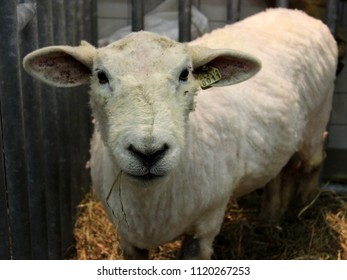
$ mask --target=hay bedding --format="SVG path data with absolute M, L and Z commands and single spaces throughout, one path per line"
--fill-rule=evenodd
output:
M 302 213 L 300 217 L 288 218 L 279 225 L 260 225 L 257 221 L 260 205 L 260 195 L 255 192 L 236 201 L 230 201 L 221 231 L 214 242 L 214 259 L 343 259 L 347 260 L 347 196 L 340 195 L 329 192 L 322 192 L 320 196 L 311 207 Z M 93 194 L 89 193 L 78 207 L 79 212 L 74 231 L 76 246 L 76 251 L 74 259 L 121 259 L 121 254 L 118 244 L 117 234 L 112 225 L 108 220 L 101 202 L 95 200 Z M 177 254 L 181 241 L 179 240 L 161 247 L 150 254 L 150 259 L 174 259 Z

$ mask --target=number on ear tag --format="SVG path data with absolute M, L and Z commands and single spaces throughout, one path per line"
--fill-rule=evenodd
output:
M 202 67 L 201 68 L 201 73 L 199 73 L 198 79 L 201 87 L 204 88 L 206 88 L 222 79 L 222 76 L 220 72 L 217 68 L 210 66 L 204 66 Z

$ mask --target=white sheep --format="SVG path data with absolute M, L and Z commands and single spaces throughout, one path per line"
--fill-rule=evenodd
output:
M 268 184 L 265 207 L 265 217 L 277 218 L 287 206 L 289 193 L 296 193 L 303 202 L 309 201 L 317 188 L 316 183 L 317 171 L 324 157 L 322 136 L 328 121 L 334 84 L 337 53 L 335 41 L 324 24 L 299 11 L 280 9 L 273 9 L 253 16 L 243 21 L 212 32 L 188 44 L 181 44 L 164 37 L 146 32 L 134 33 L 106 47 L 97 49 L 85 42 L 79 47 L 63 46 L 48 47 L 33 52 L 24 59 L 24 67 L 29 74 L 53 86 L 68 87 L 91 82 L 90 101 L 95 121 L 95 130 L 91 145 L 91 172 L 93 184 L 120 236 L 125 257 L 134 259 L 146 257 L 149 249 L 171 241 L 183 235 L 187 236 L 182 246 L 182 258 L 210 259 L 212 252 L 212 243 L 220 229 L 226 207 L 230 197 L 236 198 Z M 298 178 L 306 178 L 308 192 L 300 184 Z

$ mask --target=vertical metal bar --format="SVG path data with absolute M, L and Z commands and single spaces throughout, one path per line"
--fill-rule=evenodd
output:
M 61 241 L 61 254 L 58 258 L 63 258 L 64 253 L 71 244 L 72 242 L 72 211 L 70 203 L 69 203 L 71 195 L 71 176 L 70 172 L 71 168 L 71 160 L 70 162 L 71 151 L 70 134 L 73 133 L 70 129 L 70 118 L 68 109 L 69 101 L 72 89 L 66 89 L 59 88 L 55 89 L 56 95 L 57 113 L 56 117 L 57 123 L 57 134 L 59 165 L 59 200 L 56 202 L 61 206 L 59 207 L 60 213 L 60 228 L 61 233 L 60 237 Z M 55 0 L 53 3 L 54 18 L 53 23 L 53 31 L 54 45 L 66 45 L 66 27 L 65 4 L 64 0 Z
M 97 16 L 97 0 L 91 0 L 91 39 L 90 43 L 94 45 L 95 46 L 97 46 L 98 36 L 98 26 L 97 21 L 98 23 Z M 143 28 L 144 30 L 144 25 Z
M 89 86 L 80 86 L 75 89 L 69 103 L 70 124 L 70 128 L 73 133 L 70 136 L 72 145 L 71 154 L 71 169 L 72 183 L 70 203 L 73 209 L 76 209 L 76 207 L 81 200 L 83 196 L 89 189 L 90 184 L 89 171 L 86 167 L 86 163 L 89 159 L 89 149 L 91 130 L 91 115 L 89 107 Z M 87 0 L 89 1 L 81 0 L 78 3 L 77 7 L 76 30 L 77 28 L 76 39 L 79 43 L 80 39 L 96 42 L 96 38 L 91 33 L 96 31 L 94 26 L 96 19 L 91 17 L 95 14 L 95 9 L 96 1 Z M 73 218 L 75 217 L 75 213 L 73 210 Z
M 57 125 L 57 106 L 56 102 L 55 89 L 50 86 L 40 84 L 41 89 L 42 111 L 42 121 L 44 141 L 44 155 L 45 167 L 43 170 L 43 174 L 45 174 L 46 196 L 46 205 L 47 210 L 46 214 L 47 220 L 48 256 L 49 259 L 57 259 L 61 258 L 61 238 L 59 192 L 59 165 Z M 52 0 L 47 0 L 45 1 L 37 1 L 38 31 L 39 47 L 45 47 L 53 44 L 53 19 Z
M 28 184 L 27 174 L 25 148 L 25 137 L 23 123 L 22 98 L 20 90 L 19 55 L 19 51 L 17 31 L 16 1 L 2 1 L 0 13 L 0 32 L 1 36 L 0 45 L 0 92 L 2 135 L 3 147 L 4 145 L 6 184 L 7 188 L 10 226 L 11 241 L 13 258 L 18 259 L 31 259 L 31 240 L 27 182 Z
M 43 144 L 41 107 L 40 90 L 38 82 L 28 75 L 21 66 L 22 81 L 21 86 L 23 94 L 23 105 L 26 147 L 28 175 L 29 202 L 30 208 L 31 239 L 32 249 L 32 259 L 48 259 L 47 247 L 48 245 L 47 234 L 46 207 L 45 192 L 45 177 L 42 171 L 45 165 L 43 151 Z M 38 48 L 37 21 L 36 17 L 29 22 L 19 34 L 21 45 L 21 61 L 26 54 Z
M 191 40 L 191 0 L 179 0 L 179 41 L 182 42 L 187 42 Z
M 70 161 L 71 163 L 70 175 L 71 177 L 71 191 L 69 201 L 65 202 L 70 205 L 72 209 L 75 209 L 76 205 L 78 199 L 75 198 L 79 196 L 79 175 L 82 171 L 77 168 L 78 164 L 77 163 L 80 157 L 80 143 L 81 137 L 86 137 L 81 133 L 80 122 L 79 117 L 81 108 L 80 99 L 80 87 L 70 90 L 70 95 L 68 107 L 68 112 L 70 119 L 70 126 L 71 132 L 69 136 L 71 147 Z M 83 1 L 67 1 L 69 6 L 68 9 L 71 12 L 71 8 L 73 8 L 74 13 L 67 13 L 67 19 L 68 29 L 73 29 L 77 31 L 73 33 L 73 38 L 67 38 L 68 40 L 71 39 L 71 42 L 66 42 L 71 45 L 73 41 L 79 46 L 81 39 L 86 40 L 83 33 L 86 22 L 84 20 L 83 8 L 84 6 Z M 75 2 L 76 7 L 72 7 L 73 3 L 71 2 Z M 77 10 L 77 16 L 75 15 Z M 78 111 L 75 109 L 78 108 Z
M 336 24 L 338 16 L 338 1 L 336 0 L 327 0 L 326 3 L 325 22 L 333 35 L 336 35 Z
M 289 0 L 276 0 L 276 7 L 285 7 L 285 8 L 289 7 Z
M 64 202 L 69 209 L 69 214 L 70 216 L 69 221 L 64 221 L 69 223 L 70 232 L 63 233 L 64 238 L 63 239 L 63 257 L 65 258 L 69 252 L 69 248 L 73 245 L 73 233 L 74 217 L 76 205 L 70 202 L 73 200 L 74 194 L 78 188 L 78 176 L 81 170 L 77 170 L 75 162 L 80 158 L 79 153 L 75 151 L 79 149 L 79 135 L 81 134 L 78 120 L 76 120 L 76 115 L 78 115 L 80 110 L 79 98 L 78 94 L 80 90 L 77 88 L 73 88 L 69 89 L 65 89 L 63 94 L 67 100 L 67 108 L 66 116 L 69 121 L 69 132 L 67 136 L 69 144 L 69 154 L 67 158 L 70 167 L 68 171 L 67 171 L 70 178 L 69 183 L 70 183 L 69 190 L 69 197 L 66 196 Z M 66 38 L 66 45 L 79 45 L 80 41 L 77 36 L 78 34 L 79 24 L 86 24 L 77 20 L 82 19 L 84 15 L 81 15 L 80 8 L 77 1 L 65 1 Z M 76 12 L 78 16 L 76 18 Z
M 72 222 L 76 215 L 76 207 L 81 200 L 84 194 L 89 190 L 90 184 L 90 171 L 85 168 L 86 164 L 90 157 L 89 152 L 91 129 L 91 114 L 89 104 L 89 86 L 80 86 L 80 87 L 72 89 L 68 101 L 68 112 L 70 123 L 70 128 L 69 139 L 71 147 L 70 152 L 70 158 L 71 166 L 70 170 L 71 178 L 71 194 L 70 201 Z M 74 35 L 78 45 L 82 39 L 92 43 L 96 44 L 97 40 L 96 9 L 97 2 L 94 0 L 79 0 L 74 11 L 77 11 L 77 17 L 73 14 L 66 13 L 67 17 L 67 24 L 73 19 L 75 25 L 73 28 L 77 30 Z M 65 253 L 68 248 L 64 247 Z M 68 28 L 72 28 L 72 26 L 68 26 Z
M 80 125 L 79 144 L 80 142 L 79 155 L 79 159 L 77 168 L 79 171 L 79 180 L 80 192 L 76 202 L 79 203 L 81 201 L 82 197 L 90 187 L 90 174 L 89 170 L 85 168 L 86 163 L 89 159 L 90 155 L 89 150 L 90 146 L 91 130 L 92 127 L 90 106 L 89 105 L 89 85 L 86 85 L 79 88 L 81 110 L 79 112 L 79 122 L 76 124 Z M 89 42 L 97 43 L 96 18 L 96 14 L 95 14 L 97 3 L 95 0 L 88 0 L 87 2 L 88 4 L 84 10 L 84 18 L 88 19 L 85 26 L 84 32 L 85 36 Z M 76 206 L 77 204 L 73 204 Z
M 75 16 L 77 17 L 77 26 L 76 31 L 77 29 L 76 35 L 78 39 L 78 44 L 81 40 L 85 40 L 84 35 L 84 24 L 83 13 L 79 12 L 77 12 L 77 16 L 75 12 Z M 83 10 L 84 2 L 83 0 L 77 0 L 77 11 L 79 11 Z
M 233 12 L 233 1 L 231 0 L 227 0 L 227 23 L 230 23 L 234 22 L 233 17 L 234 19 Z
M 4 161 L 3 152 L 4 154 L 2 139 L 3 135 L 2 132 L 2 128 L 0 124 L 0 260 L 4 260 L 12 258 L 11 257 L 10 241 L 9 222 L 8 211 L 7 204 L 8 206 L 7 196 L 6 181 Z M 0 97 L 2 94 L 0 86 Z
M 144 1 L 142 0 L 132 0 L 132 31 L 134 32 L 142 30 L 144 30 Z
M 240 9 L 241 5 L 240 0 L 227 0 L 227 23 L 232 23 L 236 22 L 240 20 Z
M 89 160 L 89 151 L 91 120 L 91 114 L 89 110 L 89 95 L 87 86 L 82 86 L 70 89 L 66 89 L 60 94 L 65 97 L 66 107 L 67 111 L 63 113 L 69 121 L 68 133 L 66 134 L 69 145 L 69 156 L 67 159 L 69 162 L 69 168 L 68 173 L 70 177 L 69 184 L 70 193 L 68 198 L 64 203 L 70 207 L 70 221 L 66 221 L 73 227 L 76 214 L 76 207 L 90 186 L 89 171 L 85 167 L 87 160 Z M 97 41 L 96 26 L 96 0 L 81 0 L 79 1 L 65 1 L 66 35 L 66 43 L 69 45 L 79 45 L 81 39 L 94 43 Z M 63 233 L 63 248 L 64 256 L 69 253 L 69 248 L 73 245 L 72 232 L 72 227 L 70 233 Z
M 76 15 L 77 5 L 77 1 L 65 1 L 65 7 L 66 27 L 66 41 L 68 45 L 77 45 L 81 42 L 78 42 L 76 33 L 77 27 L 77 20 Z

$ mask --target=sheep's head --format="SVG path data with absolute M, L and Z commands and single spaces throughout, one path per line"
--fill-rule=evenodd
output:
M 248 79 L 260 69 L 260 63 L 252 57 L 229 50 L 214 50 L 206 48 L 188 46 L 148 32 L 131 33 L 131 35 L 106 47 L 97 49 L 85 42 L 78 47 L 62 46 L 47 47 L 33 52 L 24 58 L 24 69 L 35 77 L 51 85 L 61 87 L 69 87 L 91 82 L 90 96 L 92 110 L 103 141 L 113 156 L 115 162 L 124 173 L 138 181 L 151 180 L 162 178 L 169 174 L 177 165 L 184 149 L 188 115 L 194 108 L 194 97 L 199 87 L 222 86 L 234 84 Z

